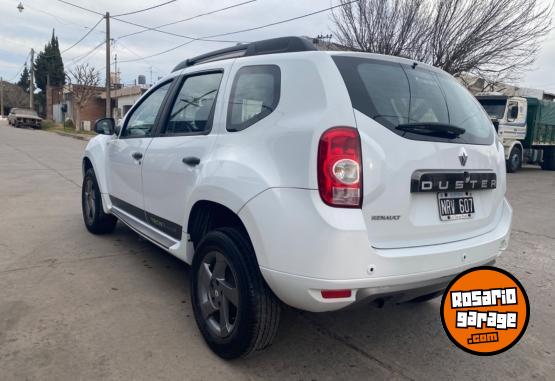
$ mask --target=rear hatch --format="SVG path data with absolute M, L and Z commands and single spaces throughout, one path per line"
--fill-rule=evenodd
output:
M 413 63 L 407 60 L 383 59 L 378 56 L 361 54 L 357 55 L 337 55 L 333 58 L 341 73 L 350 95 L 362 144 L 364 198 L 362 207 L 370 243 L 377 248 L 397 248 L 438 244 L 471 238 L 492 230 L 499 220 L 504 193 L 504 163 L 500 149 L 494 138 L 495 131 L 487 115 L 474 97 L 450 75 L 426 65 Z

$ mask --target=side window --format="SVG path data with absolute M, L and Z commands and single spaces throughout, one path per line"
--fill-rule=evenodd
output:
M 150 136 L 154 127 L 157 116 L 164 99 L 171 85 L 171 81 L 158 88 L 148 95 L 146 99 L 142 100 L 139 106 L 133 110 L 121 134 L 121 137 L 130 138 L 141 138 Z
M 507 110 L 507 121 L 511 122 L 515 121 L 518 117 L 518 103 L 514 101 L 510 101 Z
M 240 131 L 245 129 L 271 114 L 277 106 L 280 98 L 281 74 L 279 67 L 275 65 L 260 65 L 258 66 L 246 66 L 239 69 L 235 77 L 232 87 L 228 106 L 227 121 L 227 131 Z
M 220 72 L 192 76 L 187 78 L 183 84 L 176 98 L 166 125 L 164 135 L 195 134 L 201 134 L 209 132 L 212 126 L 214 104 L 223 74 Z

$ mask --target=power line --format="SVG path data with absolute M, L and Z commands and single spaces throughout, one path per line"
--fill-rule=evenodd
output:
M 330 7 L 302 15 L 287 19 L 272 23 L 259 26 L 236 31 L 218 34 L 217 35 L 205 36 L 198 38 L 193 38 L 189 41 L 160 52 L 138 59 L 120 61 L 121 63 L 126 62 L 135 62 L 165 54 L 180 48 L 189 44 L 196 41 L 208 39 L 216 37 L 220 37 L 235 34 L 256 30 L 289 22 L 332 10 L 336 8 L 345 6 L 354 3 L 361 1 L 359 0 L 354 0 L 349 2 L 340 4 Z
M 194 38 L 188 36 L 175 33 L 168 32 L 151 27 L 146 26 L 125 20 L 115 17 L 110 17 L 110 18 L 118 21 L 124 23 L 142 28 L 149 31 L 154 31 L 165 34 L 183 38 L 192 39 Z M 67 1 L 63 0 L 56 0 L 59 2 L 81 9 L 86 11 L 92 13 L 105 17 L 105 15 L 101 13 Z M 236 43 L 240 41 L 229 41 L 205 39 L 200 40 L 207 41 L 215 42 Z
M 125 16 L 143 12 L 160 7 L 174 2 L 178 0 L 171 0 L 160 4 L 146 8 L 135 11 L 119 14 L 114 15 L 113 17 Z
M 156 53 L 154 54 L 139 58 L 135 59 L 125 60 L 120 61 L 120 63 L 126 63 L 142 61 L 151 58 L 168 53 L 182 47 L 192 43 L 197 40 L 193 40 L 186 42 L 174 47 L 161 52 Z
M 27 61 L 29 57 L 30 53 L 27 54 L 27 55 L 24 63 L 18 71 L 14 76 L 9 82 L 11 83 L 17 79 L 17 78 L 21 73 L 24 69 L 27 63 Z
M 86 37 L 90 35 L 94 30 L 104 19 L 104 17 L 101 17 L 98 21 L 93 27 L 89 29 L 89 31 L 76 42 L 68 48 L 64 50 L 60 53 L 61 55 L 65 53 L 83 41 Z
M 101 13 L 84 7 L 64 0 L 56 0 L 59 2 L 75 7 L 88 12 L 96 14 L 102 16 L 104 16 L 105 15 Z
M 235 34 L 251 31 L 262 29 L 268 27 L 277 25 L 293 21 L 325 12 L 354 3 L 361 1 L 359 0 L 352 0 L 352 1 L 345 3 L 338 4 L 334 6 L 316 11 L 306 14 L 287 19 L 272 23 L 246 29 L 239 30 L 237 31 L 224 33 L 208 36 L 202 38 L 212 38 L 225 36 Z
M 155 27 L 150 27 L 118 18 L 116 17 L 112 17 L 110 18 L 124 23 L 142 28 L 146 31 L 153 31 L 172 36 L 184 38 L 192 40 L 200 40 L 210 42 L 236 43 L 241 41 L 219 40 L 200 38 L 196 38 L 189 36 L 171 32 L 160 30 Z
M 106 43 L 103 41 L 101 42 L 93 48 L 83 55 L 77 56 L 70 60 L 67 64 L 69 66 L 75 65 L 80 62 L 84 59 L 88 57 L 95 52 Z
M 222 8 L 207 12 L 183 19 L 160 25 L 153 27 L 157 29 L 182 23 L 205 16 L 213 14 L 234 8 L 254 2 L 258 0 L 249 0 L 239 3 L 235 4 Z M 120 36 L 116 39 L 120 40 L 127 37 L 147 32 L 148 30 L 139 31 Z
M 121 42 L 122 41 L 117 40 L 115 44 L 119 45 L 125 50 L 129 52 L 135 56 L 139 58 L 141 58 L 141 56 L 135 52 L 126 45 Z M 149 66 L 151 66 L 157 69 L 158 71 L 163 72 L 163 70 L 150 62 L 147 60 L 145 60 L 146 64 Z M 120 63 L 124 61 L 118 61 Z
M 87 29 L 89 27 L 85 27 L 81 25 L 75 23 L 59 16 L 44 10 L 40 9 L 36 9 L 25 4 L 25 8 L 33 11 L 42 13 L 50 16 L 57 20 L 57 21 L 63 25 L 73 25 L 78 27 Z

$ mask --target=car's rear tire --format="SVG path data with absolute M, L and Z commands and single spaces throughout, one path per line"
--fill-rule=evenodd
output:
M 520 147 L 515 145 L 511 150 L 509 157 L 509 158 L 506 162 L 507 172 L 512 173 L 514 173 L 521 169 L 522 165 L 522 151 Z
M 542 169 L 545 170 L 555 171 L 555 149 L 554 147 L 550 147 L 548 148 L 544 148 L 543 160 L 541 166 Z
M 104 234 L 111 233 L 115 228 L 118 219 L 115 216 L 105 213 L 103 209 L 101 193 L 99 189 L 95 174 L 93 168 L 86 169 L 82 187 L 82 212 L 85 225 L 88 231 L 94 234 Z
M 261 275 L 252 246 L 245 234 L 234 228 L 221 228 L 207 233 L 197 247 L 193 261 L 191 279 L 191 298 L 196 322 L 207 344 L 216 354 L 225 359 L 231 359 L 248 355 L 266 348 L 270 346 L 278 329 L 280 314 L 280 303 L 266 284 Z

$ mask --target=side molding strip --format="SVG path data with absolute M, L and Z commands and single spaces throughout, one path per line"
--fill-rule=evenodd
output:
M 168 249 L 174 245 L 178 242 L 157 232 L 144 223 L 140 222 L 133 218 L 128 215 L 124 211 L 120 211 L 117 207 L 112 208 L 112 213 L 122 222 L 137 233 L 152 242 L 164 249 Z
M 155 215 L 122 200 L 114 196 L 110 195 L 110 199 L 114 207 L 121 210 L 139 220 L 145 224 L 150 226 L 166 234 L 175 240 L 180 241 L 182 237 L 182 226 Z

